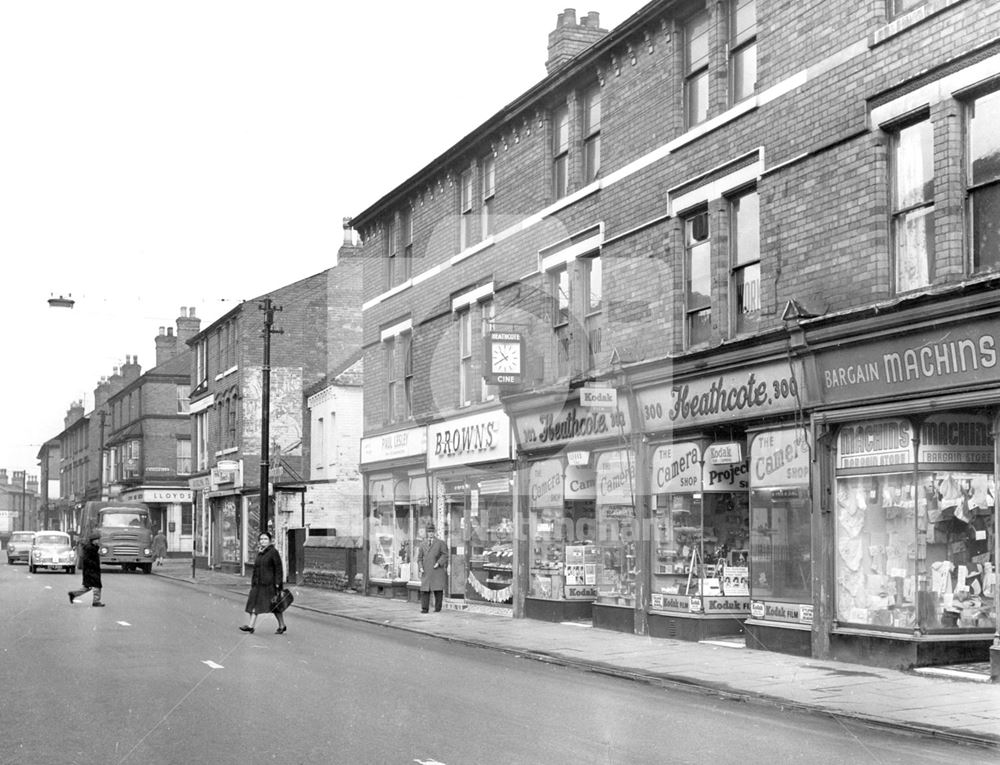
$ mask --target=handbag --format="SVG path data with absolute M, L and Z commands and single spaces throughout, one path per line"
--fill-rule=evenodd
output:
M 271 611 L 275 613 L 283 613 L 294 601 L 294 597 L 292 592 L 287 589 L 283 588 L 272 597 L 270 602 L 271 606 Z

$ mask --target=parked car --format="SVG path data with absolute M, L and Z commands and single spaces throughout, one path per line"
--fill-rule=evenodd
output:
M 75 571 L 77 558 L 69 534 L 59 531 L 40 531 L 35 534 L 30 551 L 29 570 L 32 574 L 40 568 L 53 569 L 61 569 L 71 574 Z
M 11 536 L 7 543 L 7 560 L 8 564 L 12 564 L 16 561 L 22 561 L 28 564 L 32 541 L 36 532 L 28 531 L 15 531 Z

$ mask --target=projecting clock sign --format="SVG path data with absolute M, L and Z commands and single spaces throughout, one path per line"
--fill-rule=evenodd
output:
M 523 380 L 524 341 L 522 335 L 517 332 L 489 332 L 486 337 L 485 356 L 487 360 L 487 371 L 484 377 L 487 383 L 493 385 L 519 385 Z

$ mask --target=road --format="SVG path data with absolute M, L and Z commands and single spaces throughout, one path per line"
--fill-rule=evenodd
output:
M 44 572 L 29 575 L 25 566 L 1 566 L 0 578 L 0 687 L 4 692 L 0 716 L 0 763 L 39 765 L 110 763 L 255 765 L 259 763 L 441 763 L 445 765 L 723 763 L 995 763 L 995 752 L 854 725 L 819 716 L 781 711 L 574 670 L 292 608 L 285 636 L 274 635 L 274 618 L 263 616 L 254 635 L 239 632 L 245 590 L 205 591 L 160 577 L 104 571 L 104 609 L 90 608 L 90 596 L 71 606 L 65 593 L 80 577 Z

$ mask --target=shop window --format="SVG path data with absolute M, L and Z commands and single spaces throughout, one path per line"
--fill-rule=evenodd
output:
M 837 436 L 836 609 L 838 622 L 884 630 L 931 633 L 964 630 L 991 630 L 995 627 L 994 594 L 997 581 L 991 563 L 995 551 L 994 520 L 995 477 L 988 465 L 992 465 L 993 443 L 988 420 L 964 415 L 934 415 L 920 424 L 920 445 L 914 472 L 913 424 L 903 419 L 842 426 Z M 883 473 L 867 465 L 897 464 L 897 471 Z
M 710 337 L 711 323 L 711 248 L 708 211 L 704 210 L 687 217 L 684 222 L 685 234 L 685 281 L 686 342 L 688 347 L 707 343 Z
M 900 128 L 893 136 L 892 146 L 893 199 L 892 210 L 895 263 L 895 280 L 897 292 L 905 292 L 927 286 L 934 276 L 934 197 L 933 130 L 928 119 Z
M 595 544 L 596 533 L 595 494 L 596 481 L 593 470 L 585 467 L 568 466 L 564 469 L 562 459 L 539 461 L 532 465 L 529 478 L 529 597 L 547 600 L 593 600 L 597 593 L 598 548 Z
M 193 507 L 191 503 L 181 503 L 181 527 L 180 532 L 182 536 L 191 536 L 193 531 Z
M 552 181 L 554 198 L 558 199 L 567 195 L 569 191 L 569 111 L 565 105 L 554 110 L 552 117 L 553 134 L 552 139 Z
M 409 581 L 414 578 L 419 579 L 419 574 L 415 573 L 412 565 L 415 561 L 413 542 L 416 530 L 412 522 L 408 480 L 385 479 L 372 482 L 371 493 L 369 578 L 384 581 Z
M 732 103 L 736 103 L 752 95 L 756 90 L 757 68 L 757 37 L 756 0 L 730 0 L 730 82 Z
M 685 71 L 684 92 L 687 126 L 692 127 L 705 121 L 708 115 L 709 85 L 708 65 L 709 61 L 709 12 L 703 11 L 694 16 L 685 24 L 684 31 Z
M 731 293 L 733 297 L 733 307 L 736 334 L 754 333 L 758 328 L 761 314 L 761 274 L 759 232 L 759 196 L 754 190 L 730 199 Z
M 513 507 L 509 473 L 502 474 L 481 479 L 470 485 L 467 559 L 468 573 L 465 595 L 467 600 L 498 604 L 510 604 L 513 597 Z
M 970 103 L 967 110 L 968 180 L 968 216 L 971 228 L 972 265 L 974 271 L 991 270 L 1000 267 L 1000 131 L 996 130 L 1000 122 L 1000 90 L 978 97 Z
M 596 570 L 597 602 L 601 604 L 634 607 L 637 569 L 637 535 L 634 495 L 634 467 L 628 451 L 620 450 L 600 454 L 597 461 L 597 493 L 596 497 L 597 557 Z

